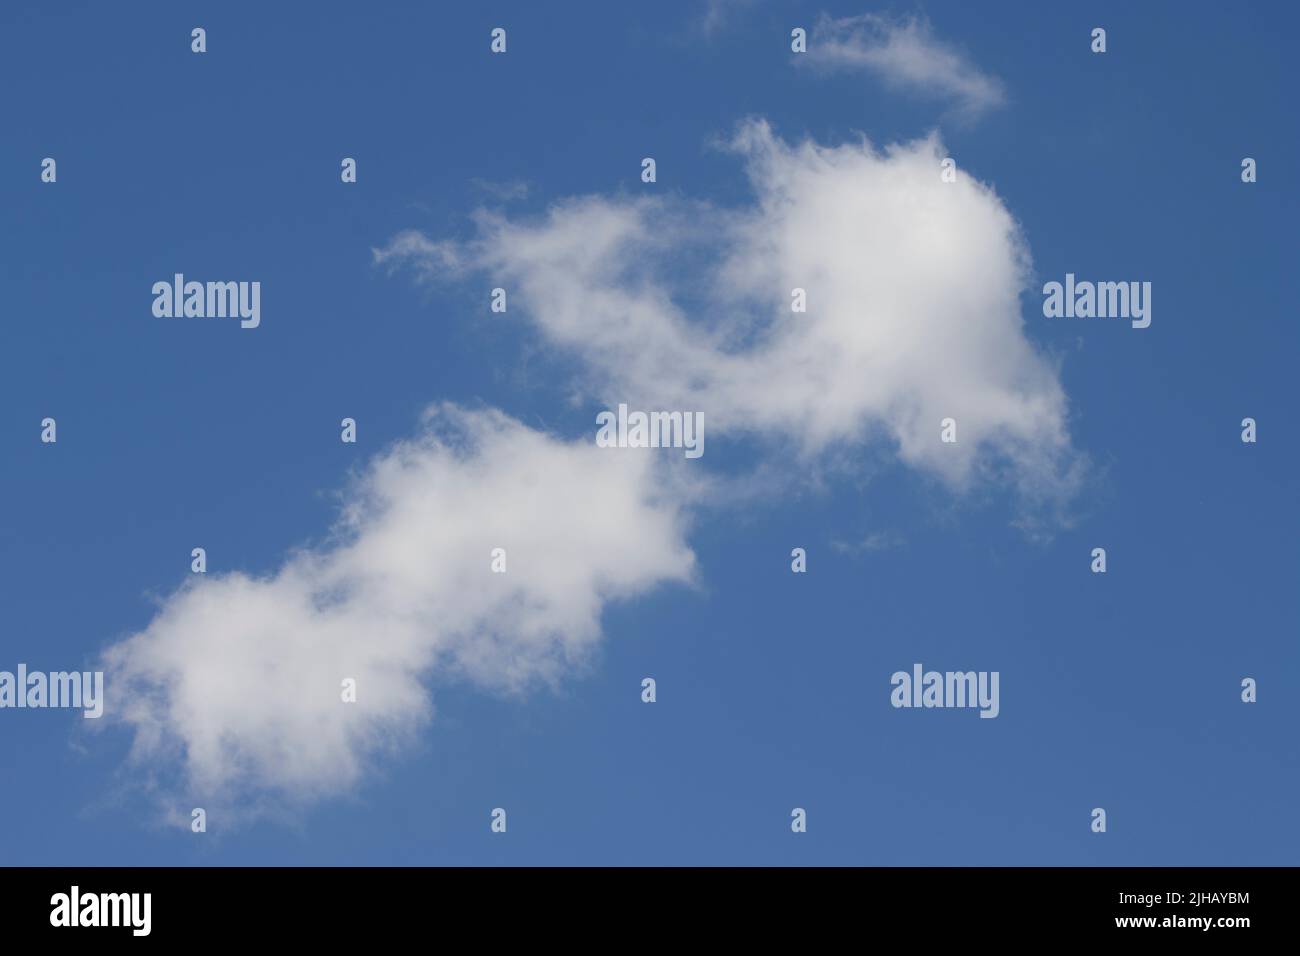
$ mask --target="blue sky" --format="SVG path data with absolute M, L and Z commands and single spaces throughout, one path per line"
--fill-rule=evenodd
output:
M 1000 479 L 957 488 L 877 439 L 779 458 L 780 491 L 689 507 L 690 586 L 669 581 L 602 605 L 599 643 L 556 681 L 509 694 L 438 670 L 420 676 L 437 712 L 394 752 L 376 754 L 357 783 L 272 817 L 243 818 L 239 792 L 201 835 L 164 823 L 158 807 L 179 767 L 174 754 L 129 760 L 132 730 L 110 719 L 94 734 L 75 711 L 0 710 L 0 862 L 22 864 L 1292 864 L 1296 863 L 1297 493 L 1292 366 L 1300 340 L 1289 314 L 1296 220 L 1293 10 L 1227 12 L 1208 4 L 1007 4 L 999 15 L 958 4 L 727 4 L 706 30 L 704 4 L 317 5 L 299 15 L 257 4 L 7 6 L 0 16 L 0 77 L 9 89 L 0 162 L 4 301 L 0 386 L 3 670 L 88 668 L 108 648 L 150 626 L 161 601 L 188 578 L 191 547 L 207 548 L 210 574 L 272 575 L 296 546 L 324 541 L 350 473 L 415 431 L 430 402 L 494 409 L 565 442 L 590 437 L 599 400 L 568 401 L 583 364 L 519 315 L 487 312 L 487 279 L 472 272 L 428 284 L 373 257 L 404 230 L 472 245 L 474 209 L 501 206 L 512 221 L 537 222 L 556 201 L 583 194 L 621 203 L 648 191 L 725 210 L 751 208 L 754 188 L 735 155 L 715 146 L 748 117 L 762 117 L 785 143 L 908 142 L 936 130 L 962 171 L 991 186 L 1032 252 L 1032 280 L 1020 300 L 1024 338 L 1058 370 L 1073 451 L 1090 466 L 1061 526 L 1033 535 L 1016 526 L 1023 505 Z M 1003 86 L 1005 101 L 978 117 L 869 71 L 808 69 L 793 62 L 788 32 L 825 14 L 925 18 L 933 39 Z M 149 288 L 178 270 L 197 278 L 262 282 L 262 326 L 153 317 Z M 933 668 L 1001 672 L 1001 715 L 891 708 L 889 675 L 920 661 Z M 1154 323 L 1044 319 L 1038 288 L 1065 275 L 1153 282 Z M 744 482 L 784 439 L 712 434 L 701 473 Z M 504 204 L 477 182 L 527 184 L 527 195 Z M 508 808 L 508 834 L 489 833 L 491 808 Z M 342 416 L 360 423 L 356 446 L 337 439 Z M 490 55 L 488 32 L 508 29 L 508 53 Z M 358 158 L 358 183 L 339 182 L 342 156 Z M 639 182 L 641 157 L 657 158 L 658 183 Z M 41 445 L 39 421 L 57 418 L 58 443 Z M 808 809 L 808 833 L 790 832 L 790 808 Z M 1088 572 L 1093 547 L 1108 549 L 1107 574 Z M 1108 833 L 1089 832 L 1091 808 L 1107 808 Z M 207 28 L 208 53 L 190 53 L 192 27 Z M 1088 52 L 1093 26 L 1109 33 L 1105 55 Z M 1258 159 L 1259 182 L 1239 181 L 1244 156 Z M 794 546 L 808 549 L 808 573 L 790 573 Z M 1238 699 L 1245 676 L 1259 681 L 1258 704 Z M 1239 441 L 1244 416 L 1259 421 L 1258 443 Z M 58 183 L 39 180 L 44 156 L 58 159 Z M 642 677 L 658 680 L 657 703 L 640 702 Z M 878 533 L 888 547 L 838 549 Z

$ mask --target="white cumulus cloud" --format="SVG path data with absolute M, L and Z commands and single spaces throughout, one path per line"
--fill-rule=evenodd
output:
M 803 454 L 885 441 L 902 461 L 961 490 L 990 474 L 1019 490 L 1024 504 L 1058 504 L 1073 495 L 1081 467 L 1067 429 L 1067 402 L 1055 366 L 1027 339 L 1017 297 L 1029 283 L 1029 254 L 1015 221 L 992 188 L 963 172 L 954 183 L 941 181 L 942 143 L 934 136 L 880 150 L 863 140 L 832 147 L 783 141 L 761 120 L 743 124 L 729 145 L 743 160 L 756 197 L 752 205 L 731 211 L 671 198 L 587 196 L 558 202 L 541 218 L 517 219 L 480 211 L 476 237 L 463 244 L 406 231 L 374 255 L 380 264 L 411 267 L 423 281 L 452 280 L 482 271 L 510 290 L 511 314 L 525 314 L 553 345 L 582 359 L 585 389 L 604 404 L 703 412 L 711 435 L 728 434 L 779 440 Z M 941 442 L 941 421 L 957 421 L 957 443 Z M 792 289 L 806 290 L 807 313 L 792 312 Z
M 554 349 L 579 360 L 575 389 L 609 407 L 703 412 L 710 436 L 752 441 L 767 461 L 885 451 L 959 494 L 982 481 L 1017 490 L 1024 512 L 1061 512 L 1076 490 L 1082 462 L 1068 436 L 1066 398 L 1054 366 L 1028 340 L 1017 300 L 1030 274 L 1027 249 L 1015 221 L 992 188 L 963 172 L 953 184 L 940 180 L 943 146 L 935 136 L 879 149 L 863 139 L 835 146 L 785 142 L 762 121 L 750 121 L 727 144 L 745 166 L 754 201 L 730 210 L 675 197 L 595 195 L 564 200 L 531 219 L 480 211 L 474 238 L 462 242 L 406 231 L 375 252 L 375 261 L 433 283 L 490 277 L 510 291 L 508 320 L 522 314 Z M 661 450 L 598 448 L 591 432 L 569 441 L 533 430 L 500 413 L 439 405 L 418 435 L 378 456 L 349 486 L 338 527 L 325 543 L 298 551 L 266 578 L 234 571 L 197 576 L 165 600 L 147 628 L 107 649 L 109 712 L 133 730 L 132 763 L 172 806 L 281 806 L 350 791 L 385 752 L 399 747 L 431 719 L 431 685 L 453 677 L 500 689 L 553 681 L 582 661 L 600 638 L 603 607 L 671 582 L 692 582 L 695 562 L 686 541 L 691 513 L 707 504 L 701 464 Z M 490 552 L 505 548 L 508 572 L 491 573 Z M 944 418 L 957 420 L 957 444 L 940 442 Z M 340 701 L 345 677 L 357 681 L 357 703 Z M 806 290 L 807 312 L 791 311 L 791 289 Z
M 140 772 L 180 768 L 161 790 L 168 796 L 183 794 L 197 806 L 284 806 L 353 789 L 379 753 L 395 748 L 431 717 L 430 674 L 454 675 L 496 688 L 517 688 L 553 679 L 582 659 L 600 636 L 601 609 L 610 601 L 641 594 L 662 583 L 691 581 L 694 557 L 684 542 L 683 504 L 695 493 L 663 459 L 639 450 L 598 449 L 589 441 L 563 442 L 498 413 L 438 405 L 420 435 L 378 456 L 350 487 L 338 529 L 327 544 L 295 553 L 271 576 L 259 579 L 239 572 L 199 574 L 165 601 L 148 627 L 108 649 L 104 659 L 113 698 L 108 712 L 134 730 L 132 762 Z M 489 556 L 495 547 L 506 551 L 506 573 L 492 573 Z M 357 703 L 342 702 L 343 679 L 356 680 Z

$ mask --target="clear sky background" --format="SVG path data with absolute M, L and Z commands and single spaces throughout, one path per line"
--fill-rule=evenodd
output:
M 701 508 L 689 533 L 700 587 L 667 586 L 606 607 L 598 653 L 556 685 L 509 696 L 431 675 L 435 715 L 412 745 L 379 759 L 362 785 L 277 820 L 167 828 L 137 786 L 125 727 L 89 734 L 77 711 L 0 711 L 0 864 L 1297 864 L 1297 855 L 1297 410 L 1295 12 L 1289 5 L 755 3 L 706 4 L 310 4 L 7 4 L 0 12 L 0 81 L 5 89 L 0 167 L 0 602 L 0 669 L 88 667 L 109 645 L 149 625 L 158 601 L 188 577 L 191 547 L 205 546 L 211 571 L 272 572 L 293 548 L 325 534 L 349 469 L 410 433 L 431 401 L 493 407 L 569 440 L 592 431 L 597 405 L 566 402 L 565 368 L 515 316 L 490 315 L 482 279 L 431 287 L 375 266 L 371 252 L 405 229 L 465 237 L 472 210 L 495 199 L 473 181 L 528 183 L 510 214 L 529 217 L 568 195 L 637 193 L 641 156 L 657 157 L 658 191 L 735 208 L 752 200 L 736 158 L 709 146 L 747 116 L 764 116 L 786 140 L 903 142 L 937 129 L 962 170 L 990 184 L 1025 232 L 1036 280 L 1021 301 L 1027 339 L 1059 362 L 1074 446 L 1097 467 L 1072 506 L 1073 524 L 1040 541 L 1015 528 L 1016 504 L 996 486 L 961 494 L 873 449 L 870 468 L 737 508 Z M 972 123 L 867 73 L 824 74 L 792 65 L 789 29 L 870 11 L 927 17 L 934 34 L 1004 85 L 1007 102 Z M 179 270 L 194 278 L 261 280 L 262 327 L 153 318 L 151 284 Z M 918 661 L 935 668 L 1001 671 L 1001 715 L 891 709 L 889 675 Z M 1153 325 L 1044 319 L 1037 287 L 1065 275 L 1153 282 Z M 744 471 L 753 449 L 719 439 L 700 461 L 713 474 Z M 506 56 L 487 52 L 493 26 L 510 31 Z M 339 183 L 341 157 L 358 158 L 359 183 Z M 360 422 L 358 445 L 338 441 L 341 417 Z M 509 833 L 489 833 L 489 811 L 508 808 Z M 1089 573 L 1091 548 L 1107 548 L 1108 574 Z M 793 546 L 808 548 L 809 573 L 790 573 Z M 39 421 L 58 419 L 58 444 L 41 445 Z M 808 833 L 790 833 L 790 808 L 808 809 Z M 1092 27 L 1108 29 L 1108 53 L 1089 53 Z M 641 677 L 657 678 L 658 703 L 640 702 Z M 58 183 L 39 182 L 44 156 L 58 158 Z M 207 28 L 208 53 L 189 52 L 193 26 Z M 1242 157 L 1258 159 L 1259 182 L 1240 182 Z M 1091 808 L 1107 809 L 1108 833 L 1089 832 Z M 1239 441 L 1244 416 L 1259 421 L 1258 444 Z M 1239 701 L 1245 676 L 1259 681 L 1258 704 Z M 887 548 L 836 549 L 876 534 Z

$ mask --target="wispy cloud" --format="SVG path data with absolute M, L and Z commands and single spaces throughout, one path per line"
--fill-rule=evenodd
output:
M 938 39 L 927 21 L 914 18 L 895 20 L 874 13 L 836 19 L 824 15 L 817 21 L 808 46 L 807 61 L 816 67 L 833 71 L 866 71 L 878 76 L 894 89 L 942 98 L 952 102 L 960 114 L 972 119 L 1005 102 L 1005 90 L 1000 80 L 983 72 L 954 47 Z
M 704 10 L 698 21 L 700 28 L 705 35 L 711 35 L 723 27 L 733 14 L 752 4 L 755 0 L 704 0 L 703 4 Z
M 891 531 L 878 531 L 852 541 L 837 539 L 831 541 L 831 548 L 840 553 L 854 555 L 859 554 L 885 551 L 903 546 L 905 542 L 901 536 Z
M 529 184 L 523 180 L 493 181 L 476 177 L 471 180 L 471 184 L 481 191 L 486 193 L 498 201 L 503 202 L 526 198 L 529 193 Z

